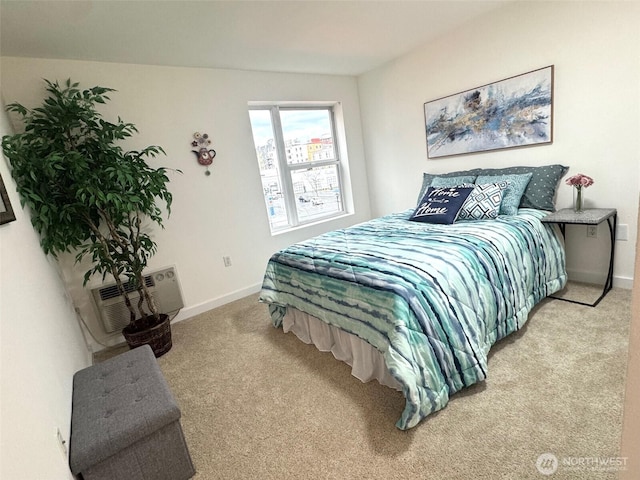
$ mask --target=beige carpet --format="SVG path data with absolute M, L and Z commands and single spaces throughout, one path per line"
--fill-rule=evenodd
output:
M 552 295 L 555 297 L 567 300 L 580 302 L 592 305 L 602 296 L 603 292 L 604 284 L 599 285 L 577 282 L 568 282 L 564 289 Z
M 352 377 L 348 366 L 272 326 L 265 307 L 253 295 L 173 326 L 174 348 L 158 361 L 181 407 L 183 427 L 197 471 L 196 479 L 546 479 L 535 467 L 540 454 L 553 453 L 560 464 L 553 478 L 597 479 L 617 477 L 616 468 L 594 467 L 594 463 L 617 456 L 621 426 L 631 292 L 615 288 L 596 309 L 547 298 L 537 307 L 524 328 L 493 347 L 489 361 L 489 379 L 453 396 L 448 406 L 406 433 L 394 426 L 405 404 L 401 394 L 375 382 L 364 384 Z

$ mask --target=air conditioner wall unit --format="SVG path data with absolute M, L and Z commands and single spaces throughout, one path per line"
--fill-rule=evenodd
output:
M 130 322 L 130 313 L 125 303 L 124 298 L 119 292 L 115 281 L 91 289 L 92 298 L 105 332 L 110 333 L 122 330 Z M 159 313 L 173 315 L 183 308 L 184 304 L 176 268 L 172 266 L 145 274 L 144 281 L 156 304 Z M 125 281 L 125 287 L 129 293 L 130 300 L 135 305 L 140 295 Z

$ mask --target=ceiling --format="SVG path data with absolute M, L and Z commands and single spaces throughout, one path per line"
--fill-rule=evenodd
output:
M 359 75 L 394 59 L 448 31 L 505 4 L 509 0 L 487 1 L 374 0 L 358 1 L 342 0 L 332 1 L 310 0 L 280 1 L 272 0 L 252 1 L 138 0 L 134 1 L 96 0 L 0 0 L 0 53 L 4 56 L 71 59 L 123 63 L 345 75 Z

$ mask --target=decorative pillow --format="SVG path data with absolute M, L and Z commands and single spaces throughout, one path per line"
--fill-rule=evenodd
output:
M 458 176 L 446 177 L 436 176 L 432 181 L 430 186 L 435 187 L 451 187 L 460 186 L 464 184 L 474 184 L 476 179 L 476 175 L 468 175 L 466 176 Z
M 458 220 L 470 220 L 493 219 L 497 218 L 500 212 L 504 194 L 509 187 L 509 182 L 505 181 L 500 181 L 495 183 L 477 184 L 463 205 L 459 213 Z
M 439 224 L 450 224 L 454 223 L 462 206 L 474 189 L 470 187 L 453 187 L 447 188 L 433 187 L 429 187 L 409 220 L 419 222 Z
M 524 192 L 519 205 L 522 208 L 532 208 L 549 211 L 555 211 L 555 199 L 556 193 L 560 180 L 567 172 L 570 168 L 558 164 L 535 167 L 521 166 L 498 169 L 483 169 L 476 175 L 499 175 L 532 173 L 532 177 Z
M 476 182 L 479 184 L 484 184 L 492 182 L 508 182 L 508 186 L 504 193 L 499 213 L 505 215 L 516 215 L 524 192 L 532 177 L 532 173 L 517 175 L 482 175 L 477 177 Z
M 466 183 L 473 184 L 476 179 L 476 174 L 467 174 L 467 172 L 450 172 L 452 173 L 438 174 L 431 174 L 423 173 L 423 180 L 420 192 L 417 201 L 419 203 L 428 187 L 432 186 L 437 187 L 449 187 L 458 186 Z
M 499 175 L 522 174 L 532 173 L 532 178 L 527 186 L 521 199 L 519 207 L 524 208 L 533 208 L 541 210 L 555 211 L 555 198 L 557 189 L 561 179 L 568 171 L 569 167 L 557 164 L 536 167 L 532 166 L 521 166 L 493 169 L 482 169 L 478 168 L 469 170 L 452 172 L 438 175 L 444 177 L 449 177 L 469 175 L 483 176 L 488 175 Z M 431 184 L 435 175 L 424 173 L 423 176 L 423 187 L 421 191 L 421 196 Z

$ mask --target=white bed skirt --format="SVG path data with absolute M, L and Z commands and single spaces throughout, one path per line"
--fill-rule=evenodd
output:
M 307 344 L 314 344 L 321 352 L 331 352 L 335 358 L 346 363 L 352 367 L 352 375 L 365 383 L 375 379 L 381 384 L 401 391 L 402 387 L 398 381 L 390 375 L 381 353 L 365 341 L 354 335 L 339 329 L 294 308 L 288 307 L 287 312 L 283 319 L 283 332 L 292 332 L 302 341 Z

